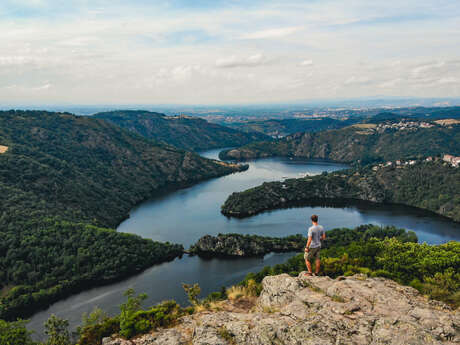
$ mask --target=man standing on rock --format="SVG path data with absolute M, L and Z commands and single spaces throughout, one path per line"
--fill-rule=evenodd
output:
M 326 239 L 324 228 L 320 225 L 318 225 L 318 215 L 311 215 L 312 226 L 308 229 L 308 240 L 305 249 L 304 257 L 308 271 L 307 275 L 312 276 L 312 271 L 311 264 L 312 260 L 315 260 L 315 274 L 313 275 L 318 275 L 320 268 L 320 257 L 321 241 Z

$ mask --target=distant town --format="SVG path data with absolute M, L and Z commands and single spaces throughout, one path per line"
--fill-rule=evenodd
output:
M 410 166 L 419 163 L 423 162 L 442 161 L 457 169 L 460 165 L 460 158 L 449 154 L 445 154 L 441 157 L 435 157 L 429 156 L 424 159 L 414 160 L 405 160 L 407 161 L 402 160 L 390 161 L 373 166 L 372 169 L 373 171 L 377 171 L 382 168 L 388 167 L 392 167 L 401 168 L 404 166 Z

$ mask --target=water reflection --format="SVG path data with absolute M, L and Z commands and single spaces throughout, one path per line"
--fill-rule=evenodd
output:
M 460 239 L 460 225 L 434 214 L 411 207 L 350 202 L 341 205 L 292 208 L 267 212 L 245 219 L 228 219 L 220 214 L 220 206 L 232 192 L 241 191 L 268 181 L 297 177 L 305 173 L 314 174 L 346 168 L 343 164 L 272 158 L 250 162 L 250 167 L 248 171 L 211 180 L 182 190 L 167 194 L 150 201 L 146 202 L 132 210 L 130 217 L 119 226 L 118 231 L 133 233 L 156 240 L 180 243 L 187 247 L 205 234 L 231 233 L 252 234 L 271 236 L 284 236 L 306 231 L 307 220 L 312 213 L 318 214 L 322 225 L 327 229 L 342 227 L 353 227 L 363 224 L 393 225 L 415 231 L 420 241 L 435 244 Z M 184 304 L 186 299 L 180 283 L 199 283 L 204 295 L 240 281 L 248 272 L 257 271 L 268 265 L 272 265 L 286 261 L 294 253 L 269 254 L 263 258 L 254 258 L 234 260 L 213 259 L 209 260 L 186 256 L 151 268 L 136 276 L 118 283 L 86 291 L 54 304 L 47 310 L 33 316 L 29 328 L 41 332 L 43 323 L 52 313 L 69 320 L 73 328 L 80 323 L 82 312 L 90 312 L 96 305 L 111 314 L 117 313 L 119 304 L 124 301 L 123 292 L 129 287 L 148 294 L 147 304 L 153 304 L 168 299 L 174 299 Z M 217 158 L 218 150 L 214 150 L 204 154 L 210 158 Z

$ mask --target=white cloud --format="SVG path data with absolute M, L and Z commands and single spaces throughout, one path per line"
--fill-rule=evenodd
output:
M 248 6 L 241 1 L 232 1 L 230 6 L 199 7 L 173 8 L 163 2 L 124 2 L 103 0 L 93 1 L 70 0 L 66 2 L 50 0 L 0 0 L 2 43 L 0 47 L 0 102 L 6 102 L 141 103 L 219 103 L 281 101 L 337 97 L 362 97 L 375 95 L 435 97 L 450 96 L 460 97 L 460 45 L 455 45 L 460 31 L 460 7 L 453 1 L 418 0 L 373 2 L 371 7 L 368 0 L 346 2 L 335 0 L 314 1 L 268 0 Z M 8 8 L 17 4 L 25 10 L 12 10 Z
M 52 86 L 52 84 L 50 83 L 45 83 L 45 84 L 38 86 L 32 89 L 37 90 L 47 90 L 51 88 Z
M 401 78 L 396 78 L 384 82 L 378 85 L 379 88 L 392 88 L 400 84 L 401 84 L 402 80 Z
M 250 33 L 244 34 L 240 37 L 243 39 L 269 39 L 280 38 L 293 34 L 301 29 L 301 27 L 283 27 L 285 28 L 266 29 L 266 30 L 257 31 Z
M 34 61 L 32 58 L 27 56 L 0 56 L 0 66 L 16 66 L 28 64 Z
M 351 76 L 351 77 L 347 79 L 344 81 L 344 85 L 353 85 L 366 84 L 370 82 L 370 80 L 368 77 L 362 76 Z
M 248 67 L 253 67 L 263 65 L 269 63 L 270 60 L 262 54 L 256 54 L 245 58 L 237 57 L 233 55 L 229 57 L 217 59 L 215 65 L 220 68 Z
M 411 72 L 414 77 L 417 77 L 426 72 L 428 72 L 432 70 L 440 68 L 446 65 L 444 61 L 439 61 L 441 62 L 432 63 L 428 63 L 420 65 L 414 68 L 413 68 Z
M 438 80 L 439 85 L 440 84 L 456 84 L 460 83 L 460 79 L 452 77 L 445 77 Z
M 300 65 L 301 66 L 311 66 L 313 65 L 313 61 L 311 60 L 305 60 L 301 62 Z

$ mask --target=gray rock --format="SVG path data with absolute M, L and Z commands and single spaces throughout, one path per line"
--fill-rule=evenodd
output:
M 360 275 L 332 280 L 327 277 L 307 277 L 303 273 L 296 277 L 291 277 L 286 274 L 264 278 L 262 291 L 254 310 L 242 312 L 204 312 L 183 318 L 178 326 L 133 340 L 130 345 L 178 345 L 183 344 L 208 345 L 241 344 L 264 345 L 268 344 L 283 345 L 367 344 L 371 345 L 384 344 L 398 345 L 423 344 L 446 344 L 451 345 L 460 343 L 460 314 L 442 303 L 429 301 L 412 288 L 401 286 L 394 282 L 383 278 L 366 278 Z M 122 345 L 129 344 L 120 339 L 105 341 L 103 345 Z

